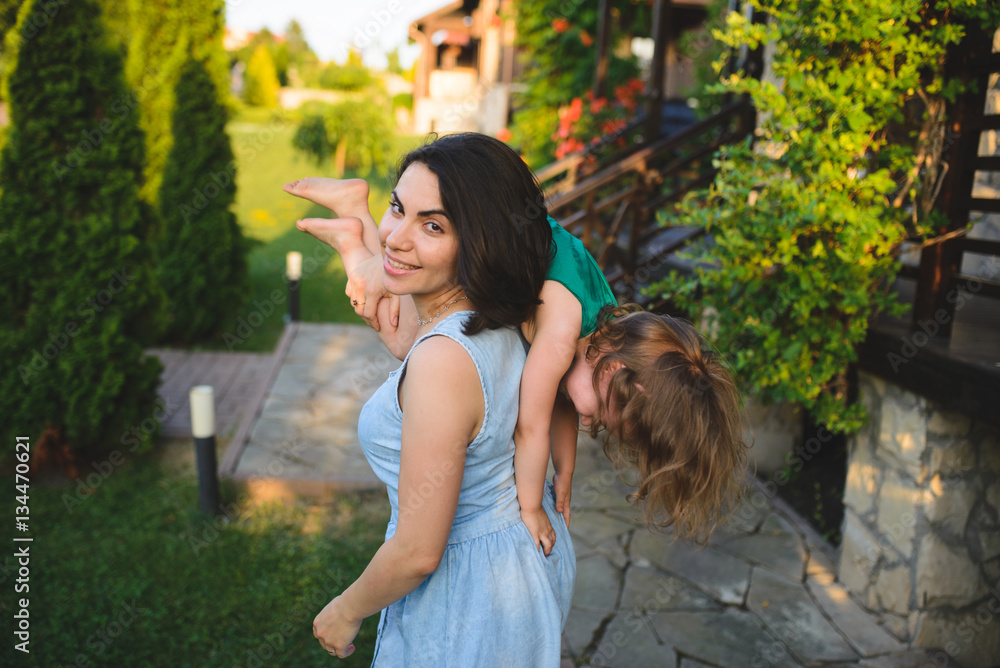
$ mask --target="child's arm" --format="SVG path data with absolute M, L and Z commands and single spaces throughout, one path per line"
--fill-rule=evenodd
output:
M 515 477 L 522 519 L 537 544 L 541 544 L 546 555 L 550 552 L 555 539 L 555 533 L 542 507 L 542 496 L 549 452 L 549 434 L 552 415 L 559 383 L 572 363 L 581 326 L 582 308 L 578 300 L 560 283 L 546 280 L 540 295 L 542 303 L 536 310 L 532 326 L 526 334 L 531 344 L 521 379 L 518 420 L 515 432 Z
M 578 434 L 579 416 L 572 402 L 558 393 L 555 402 L 550 433 L 552 459 L 555 471 L 554 482 L 556 501 L 556 510 L 562 514 L 568 528 L 570 521 L 571 486 L 575 465 Z

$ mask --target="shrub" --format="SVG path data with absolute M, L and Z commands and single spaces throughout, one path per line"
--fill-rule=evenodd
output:
M 348 63 L 342 66 L 332 62 L 322 70 L 319 76 L 318 83 L 321 88 L 334 90 L 351 91 L 360 91 L 368 87 L 374 82 L 374 78 L 367 68 L 359 64 Z
M 172 130 L 174 142 L 165 170 L 159 200 L 164 232 L 157 240 L 158 272 L 169 302 L 166 340 L 178 343 L 193 343 L 219 332 L 223 324 L 233 318 L 248 290 L 246 246 L 235 216 L 230 210 L 236 195 L 236 162 L 225 127 L 228 113 L 217 97 L 217 90 L 203 63 L 191 58 L 183 71 L 177 88 Z
M 958 89 L 943 77 L 946 48 L 959 42 L 966 29 L 960 21 L 976 15 L 977 25 L 996 29 L 998 10 L 988 16 L 986 4 L 971 8 L 964 0 L 855 0 L 817 0 L 805 12 L 796 1 L 768 0 L 757 5 L 770 16 L 766 25 L 732 13 L 720 37 L 729 47 L 774 45 L 773 69 L 781 84 L 733 74 L 724 81 L 725 91 L 749 95 L 763 119 L 757 132 L 763 143 L 756 150 L 743 145 L 723 150 L 716 160 L 720 170 L 711 189 L 687 200 L 669 222 L 706 227 L 715 242 L 696 251 L 696 278 L 672 277 L 652 290 L 687 308 L 695 316 L 711 312 L 707 329 L 750 391 L 764 401 L 786 400 L 800 403 L 831 430 L 849 433 L 863 424 L 863 408 L 849 399 L 846 374 L 873 316 L 883 310 L 902 311 L 887 289 L 896 275 L 898 250 L 904 239 L 925 234 L 938 220 L 932 208 L 945 134 L 944 104 Z M 916 103 L 922 103 L 912 123 L 906 122 Z
M 163 174 L 174 139 L 171 128 L 175 102 L 175 93 L 182 70 L 191 57 L 204 62 L 216 86 L 219 98 L 229 104 L 229 64 L 223 45 L 225 0 L 102 0 L 105 24 L 110 25 L 120 34 L 127 51 L 125 70 L 126 79 L 135 91 L 140 125 L 146 136 L 145 182 L 141 195 L 156 208 Z
M 155 214 L 138 196 L 144 162 L 143 137 L 129 104 L 134 100 L 123 79 L 121 54 L 107 43 L 97 6 L 88 0 L 64 3 L 42 24 L 39 14 L 53 3 L 27 2 L 20 13 L 8 89 L 12 125 L 0 158 L 0 296 L 0 355 L 6 370 L 0 377 L 0 413 L 7 417 L 2 426 L 5 442 L 12 443 L 16 435 L 46 438 L 32 449 L 38 457 L 47 452 L 74 461 L 117 445 L 128 429 L 153 414 L 161 363 L 142 352 L 159 331 L 162 294 L 153 271 L 148 238 Z
M 247 104 L 254 106 L 269 107 L 277 107 L 279 87 L 275 66 L 269 51 L 265 46 L 259 45 L 249 60 L 244 77 L 244 98 Z
M 391 141 L 394 125 L 384 102 L 371 98 L 344 100 L 334 105 L 311 105 L 303 109 L 301 123 L 293 138 L 293 146 L 310 156 L 318 163 L 323 163 L 333 154 L 335 163 L 335 172 L 340 178 L 346 167 L 353 167 L 364 175 L 376 170 L 384 171 L 392 157 L 392 146 Z

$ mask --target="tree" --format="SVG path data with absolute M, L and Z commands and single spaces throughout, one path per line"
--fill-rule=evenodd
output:
M 223 45 L 225 0 L 100 0 L 104 10 L 104 20 L 127 49 L 126 79 L 136 92 L 140 114 L 140 125 L 146 136 L 146 152 L 145 183 L 141 195 L 156 208 L 156 199 L 167 160 L 174 140 L 171 129 L 176 89 L 182 69 L 191 57 L 205 63 L 216 87 L 219 99 L 229 104 L 229 64 Z
M 958 91 L 957 83 L 944 79 L 945 52 L 962 39 L 967 21 L 977 29 L 995 30 L 1000 21 L 999 8 L 957 0 L 815 0 L 806 12 L 797 1 L 768 0 L 756 4 L 768 17 L 766 24 L 731 14 L 720 37 L 728 46 L 754 49 L 768 42 L 774 46 L 773 69 L 781 84 L 734 74 L 723 81 L 726 92 L 749 95 L 763 119 L 757 131 L 762 145 L 729 147 L 716 157 L 720 170 L 711 188 L 690 198 L 669 220 L 674 224 L 703 226 L 713 240 L 692 254 L 698 269 L 694 278 L 672 277 L 652 290 L 687 308 L 694 317 L 710 312 L 705 329 L 728 357 L 747 389 L 765 402 L 783 400 L 800 403 L 832 431 L 853 432 L 863 423 L 864 409 L 849 398 L 846 373 L 874 315 L 885 310 L 899 314 L 902 308 L 886 290 L 896 275 L 899 244 L 928 234 L 940 223 L 930 205 L 942 168 L 940 156 L 945 134 L 944 103 Z
M 584 97 L 592 87 L 596 63 L 596 49 L 594 45 L 598 28 L 598 12 L 596 3 L 567 2 L 563 0 L 518 0 L 517 5 L 517 30 L 516 43 L 522 51 L 524 91 L 514 95 L 515 112 L 513 116 L 511 144 L 517 147 L 533 167 L 537 168 L 552 161 L 558 143 L 553 137 L 559 126 L 559 108 L 577 97 Z M 648 36 L 651 21 L 646 3 L 616 3 L 614 41 L 627 41 L 634 34 Z M 638 76 L 639 70 L 635 57 L 620 57 L 613 43 L 609 51 L 608 86 L 612 87 Z
M 8 86 L 12 126 L 0 156 L 0 270 L 0 355 L 6 370 L 0 377 L 0 413 L 9 417 L 2 426 L 5 442 L 13 443 L 18 435 L 31 438 L 35 455 L 58 453 L 74 462 L 123 445 L 129 429 L 153 415 L 161 363 L 142 352 L 159 331 L 162 294 L 153 271 L 148 240 L 154 214 L 137 196 L 143 179 L 144 146 L 133 95 L 124 82 L 120 52 L 111 45 L 101 23 L 99 7 L 88 0 L 57 4 L 58 10 L 46 16 L 53 3 L 29 0 L 15 28 L 14 51 Z
M 249 291 L 246 258 L 246 245 L 234 214 L 229 210 L 236 197 L 236 162 L 225 128 L 227 112 L 217 99 L 217 91 L 204 63 L 190 59 L 178 83 L 173 121 L 174 144 L 166 166 L 159 198 L 164 233 L 157 238 L 158 272 L 169 301 L 166 340 L 178 343 L 190 343 L 204 339 L 219 332 L 224 323 L 231 321 Z
M 309 155 L 319 163 L 325 162 L 330 156 L 334 155 L 334 171 L 337 178 L 341 178 L 346 167 L 354 167 L 361 173 L 369 173 L 375 169 L 384 170 L 391 159 L 393 122 L 388 113 L 389 101 L 369 98 L 347 100 L 333 105 L 319 103 L 304 107 L 302 114 L 303 119 L 293 138 L 293 146 Z
M 19 11 L 25 0 L 0 0 L 0 81 L 4 80 L 8 57 L 9 48 L 5 48 L 6 35 L 15 27 Z M 4 86 L 0 83 L 0 101 L 5 100 Z
M 273 60 L 266 46 L 260 45 L 255 50 L 248 63 L 245 76 L 244 98 L 247 103 L 254 106 L 271 107 L 277 106 L 279 85 Z

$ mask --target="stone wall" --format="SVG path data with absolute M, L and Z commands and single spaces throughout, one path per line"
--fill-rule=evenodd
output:
M 845 493 L 845 514 L 838 577 L 863 606 L 881 615 L 887 628 L 901 640 L 918 647 L 938 647 L 965 668 L 1000 665 L 1000 430 L 955 412 L 943 410 L 933 402 L 872 375 L 860 373 L 860 391 L 871 418 L 868 426 L 849 442 L 849 460 Z

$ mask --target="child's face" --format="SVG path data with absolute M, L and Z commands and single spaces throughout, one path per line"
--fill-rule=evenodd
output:
M 581 418 L 581 424 L 588 427 L 600 421 L 598 396 L 595 392 L 593 380 L 594 368 L 603 355 L 599 355 L 595 360 L 586 360 L 586 345 L 582 340 L 577 349 L 572 365 L 563 378 L 561 388 L 568 396 Z M 599 390 L 603 396 L 607 396 L 607 392 L 610 380 L 619 365 L 610 367 L 603 373 L 599 383 Z

